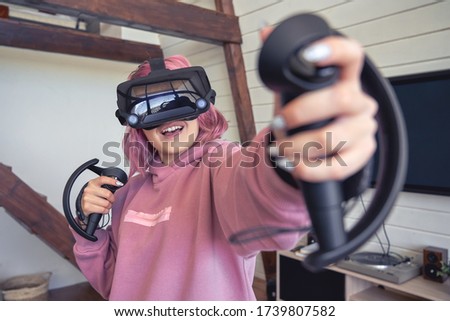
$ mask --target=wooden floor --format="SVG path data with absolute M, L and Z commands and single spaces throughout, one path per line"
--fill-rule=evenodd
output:
M 66 301 L 89 300 L 89 301 L 96 300 L 103 300 L 97 292 L 87 283 L 78 284 L 59 289 L 50 290 L 48 299 L 54 301 Z M 266 281 L 262 279 L 256 278 L 254 280 L 253 287 L 256 297 L 258 301 L 267 301 L 266 286 Z
M 53 301 L 102 301 L 103 299 L 90 285 L 89 283 L 85 282 L 86 283 L 81 283 L 57 289 L 50 290 L 48 300 Z

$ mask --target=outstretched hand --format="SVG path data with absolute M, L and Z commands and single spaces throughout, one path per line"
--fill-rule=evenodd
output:
M 303 53 L 304 59 L 318 66 L 325 66 L 334 65 L 340 67 L 340 78 L 334 85 L 325 88 L 303 94 L 281 107 L 279 95 L 276 97 L 275 116 L 272 127 L 275 138 L 274 144 L 269 150 L 272 156 L 277 156 L 283 160 L 276 163 L 291 173 L 296 178 L 304 181 L 315 182 L 345 179 L 360 170 L 371 158 L 376 148 L 375 133 L 377 129 L 377 123 L 374 117 L 377 111 L 377 103 L 373 98 L 363 92 L 360 79 L 360 75 L 364 62 L 364 53 L 362 47 L 355 41 L 347 38 L 336 36 L 329 36 L 310 45 Z M 290 136 L 285 135 L 287 130 L 329 119 L 333 120 L 321 128 L 304 131 Z M 261 30 L 261 37 L 263 41 L 270 33 L 272 28 L 266 27 Z

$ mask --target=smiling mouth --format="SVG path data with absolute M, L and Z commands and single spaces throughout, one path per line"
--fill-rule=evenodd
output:
M 172 137 L 178 135 L 184 128 L 184 127 L 179 125 L 175 125 L 166 128 L 161 131 L 161 134 L 167 137 Z

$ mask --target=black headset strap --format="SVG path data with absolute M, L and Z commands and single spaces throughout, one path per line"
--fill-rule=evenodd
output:
M 162 70 L 167 69 L 165 65 L 165 63 L 163 58 L 151 58 L 147 60 L 150 66 L 152 72 L 153 71 L 158 70 Z

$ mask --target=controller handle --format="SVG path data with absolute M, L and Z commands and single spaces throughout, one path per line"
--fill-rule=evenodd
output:
M 89 240 L 94 242 L 99 239 L 94 234 L 103 214 L 95 213 L 90 214 L 88 220 L 86 230 L 83 230 L 74 218 L 70 205 L 70 196 L 72 187 L 76 180 L 84 171 L 88 169 L 99 175 L 112 177 L 118 180 L 124 184 L 126 184 L 128 179 L 127 175 L 124 171 L 117 167 L 103 168 L 95 166 L 99 160 L 97 159 L 92 159 L 83 164 L 75 170 L 68 180 L 63 193 L 63 208 L 66 218 L 73 229 L 80 235 Z M 109 185 L 102 185 L 102 187 L 107 189 L 114 193 L 120 187 Z
M 126 173 L 122 170 L 116 167 L 109 167 L 111 168 L 106 168 L 101 171 L 101 176 L 106 176 L 114 178 L 119 181 L 125 183 L 127 182 L 127 177 Z M 92 236 L 97 228 L 103 214 L 93 213 L 89 215 L 88 222 L 86 229 L 86 233 Z M 104 184 L 102 187 L 107 189 L 113 193 L 121 187 L 116 186 Z
M 270 88 L 281 93 L 281 102 L 283 106 L 301 94 L 333 85 L 339 79 L 339 70 L 336 66 L 316 67 L 311 63 L 304 60 L 302 55 L 305 48 L 314 41 L 333 34 L 325 21 L 313 15 L 302 15 L 287 20 L 272 32 L 263 47 L 260 54 L 259 67 L 261 77 Z M 346 243 L 347 239 L 343 223 L 343 211 L 342 206 L 344 199 L 340 181 L 329 181 L 318 183 L 299 181 L 298 183 L 303 193 L 307 207 L 311 214 L 311 219 L 321 250 L 326 251 L 331 250 Z M 300 132 L 322 127 L 329 123 L 331 119 L 288 130 L 287 135 L 292 135 Z M 288 44 L 289 50 L 284 50 Z
M 299 182 L 311 219 L 313 228 L 318 238 L 319 250 L 309 255 L 304 262 L 305 267 L 313 271 L 319 270 L 327 265 L 342 259 L 360 246 L 372 236 L 381 225 L 391 209 L 398 194 L 402 188 L 406 174 L 407 162 L 407 144 L 406 131 L 400 107 L 391 87 L 384 79 L 369 59 L 365 56 L 365 62 L 361 77 L 361 81 L 367 93 L 377 100 L 379 107 L 377 116 L 379 125 L 380 159 L 377 182 L 382 187 L 377 189 L 370 206 L 357 224 L 349 231 L 344 229 L 343 191 L 339 181 L 330 181 L 319 183 Z M 339 34 L 330 28 L 324 20 L 313 14 L 301 14 L 289 18 L 278 25 L 265 41 L 260 53 L 258 67 L 261 80 L 270 89 L 281 94 L 283 104 L 304 93 L 333 85 L 339 79 L 339 67 L 331 66 L 319 68 L 301 58 L 303 50 L 313 42 L 325 37 Z M 288 131 L 288 136 L 300 131 L 323 127 L 331 119 Z

